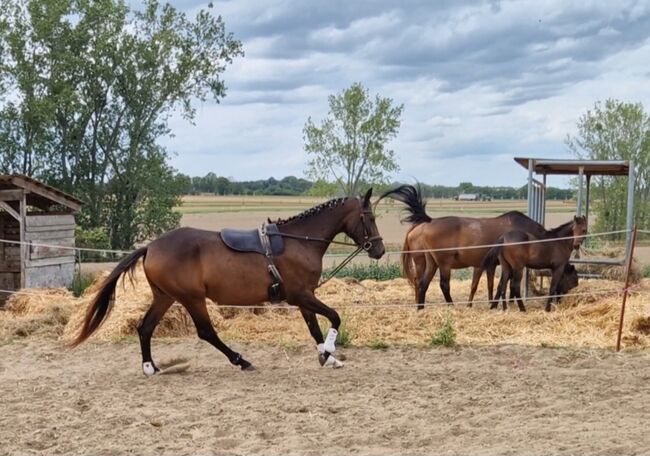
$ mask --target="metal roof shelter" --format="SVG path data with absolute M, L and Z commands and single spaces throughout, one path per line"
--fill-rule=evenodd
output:
M 620 265 L 624 264 L 629 254 L 632 228 L 634 217 L 634 183 L 635 179 L 633 162 L 623 160 L 578 160 L 556 159 L 544 159 L 524 157 L 514 157 L 515 161 L 528 170 L 528 190 L 527 194 L 528 212 L 529 217 L 544 225 L 545 217 L 545 201 L 546 175 L 573 175 L 578 176 L 578 190 L 576 215 L 584 215 L 589 219 L 590 185 L 592 176 L 628 176 L 627 205 L 626 225 L 627 225 L 625 257 L 619 260 L 615 259 L 583 259 L 575 258 L 570 261 L 574 263 L 611 264 Z M 526 276 L 526 294 L 528 294 L 528 270 Z M 534 175 L 542 175 L 542 181 L 535 179 Z M 585 207 L 583 213 L 583 192 L 585 193 L 584 197 Z
M 626 227 L 628 231 L 626 235 L 626 251 L 629 246 L 634 217 L 634 183 L 635 179 L 633 162 L 625 160 L 580 160 L 542 159 L 515 157 L 515 161 L 528 170 L 528 215 L 539 223 L 544 224 L 546 175 L 578 175 L 578 193 L 576 214 L 589 217 L 590 191 L 591 176 L 628 176 L 627 208 Z M 541 174 L 543 179 L 541 183 L 533 177 L 534 174 Z M 583 190 L 585 194 L 585 209 L 583 214 Z

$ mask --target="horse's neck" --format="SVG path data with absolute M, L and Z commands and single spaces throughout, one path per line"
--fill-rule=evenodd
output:
M 344 221 L 350 209 L 348 204 L 344 204 L 325 211 L 302 218 L 293 220 L 278 226 L 281 232 L 296 235 L 322 239 L 332 241 L 336 235 L 345 231 Z M 318 242 L 312 242 L 313 247 L 318 248 L 324 252 L 327 248 L 329 244 Z
M 547 239 L 562 238 L 567 238 L 558 240 L 557 244 L 561 246 L 570 251 L 573 249 L 573 238 L 574 234 L 573 229 L 573 224 L 569 223 L 568 224 L 562 225 L 551 230 L 547 230 L 544 237 Z

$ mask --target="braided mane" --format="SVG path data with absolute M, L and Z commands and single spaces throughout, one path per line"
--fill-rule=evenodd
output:
M 297 220 L 305 219 L 317 214 L 321 213 L 325 209 L 331 209 L 335 207 L 339 206 L 345 202 L 349 198 L 345 197 L 340 198 L 336 198 L 320 204 L 302 212 L 294 216 L 284 219 L 279 218 L 274 222 L 269 218 L 268 221 L 270 223 L 275 223 L 278 225 L 286 224 L 286 223 Z

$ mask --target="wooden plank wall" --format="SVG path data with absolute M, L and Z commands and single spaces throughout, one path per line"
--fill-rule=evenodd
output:
M 56 246 L 67 247 L 74 247 L 75 243 L 74 234 L 75 223 L 74 216 L 70 214 L 62 215 L 45 215 L 30 215 L 26 216 L 25 231 L 26 241 L 36 244 L 46 244 L 50 246 L 38 245 L 30 245 L 27 257 L 25 272 L 25 286 L 30 288 L 47 287 L 67 287 L 71 285 L 74 275 L 75 252 L 71 249 L 54 247 Z
M 0 289 L 7 290 L 15 290 L 20 288 L 20 248 L 19 244 L 3 243 L 0 243 Z M 0 211 L 0 240 L 19 241 L 20 237 L 20 230 L 18 221 L 4 211 Z M 0 293 L 0 306 L 8 296 L 6 293 Z

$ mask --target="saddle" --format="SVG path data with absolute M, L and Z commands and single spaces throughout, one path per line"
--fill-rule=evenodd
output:
M 264 255 L 268 264 L 267 268 L 272 278 L 272 282 L 268 290 L 268 295 L 270 303 L 277 303 L 283 301 L 285 297 L 282 278 L 278 270 L 273 261 L 274 256 L 283 253 L 284 249 L 284 240 L 280 234 L 276 224 L 263 224 L 259 229 L 251 230 L 245 230 L 223 229 L 221 232 L 221 237 L 225 245 L 232 250 L 240 252 L 251 252 Z
M 266 235 L 270 246 L 270 253 L 275 256 L 281 254 L 284 250 L 284 241 L 280 234 L 276 224 L 265 224 L 262 229 L 245 230 L 225 229 L 221 230 L 221 237 L 226 246 L 233 250 L 241 252 L 252 252 L 266 255 L 267 253 L 261 238 Z M 265 229 L 265 234 L 261 231 Z

